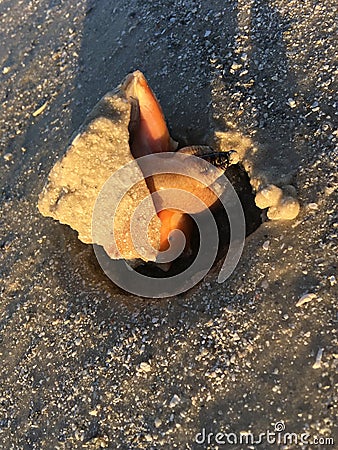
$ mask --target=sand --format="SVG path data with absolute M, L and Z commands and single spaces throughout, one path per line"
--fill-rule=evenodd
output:
M 226 444 L 216 443 L 216 433 L 252 432 L 258 438 L 259 433 L 279 431 L 310 434 L 309 443 L 317 438 L 338 440 L 336 425 L 337 403 L 337 168 L 337 119 L 334 22 L 338 10 L 331 2 L 298 2 L 281 0 L 270 2 L 169 2 L 103 2 L 50 2 L 46 5 L 17 1 L 0 5 L 2 27 L 1 70 L 2 219 L 1 352 L 0 442 L 3 449 L 173 449 L 226 448 Z M 133 69 L 142 69 L 158 96 L 169 123 L 171 134 L 181 145 L 212 144 L 216 132 L 226 133 L 247 151 L 254 164 L 257 183 L 272 184 L 297 197 L 301 209 L 296 219 L 287 221 L 266 221 L 248 238 L 240 261 L 233 275 L 222 284 L 217 283 L 218 265 L 192 290 L 171 299 L 149 300 L 128 294 L 113 285 L 102 272 L 89 245 L 81 243 L 73 230 L 39 214 L 36 204 L 53 164 L 62 156 L 83 121 L 99 99 Z M 233 438 L 230 448 L 245 448 Z M 322 441 L 322 449 L 334 448 L 329 441 Z M 263 447 L 276 448 L 275 444 L 264 441 Z M 296 444 L 287 443 L 283 448 L 296 448 Z

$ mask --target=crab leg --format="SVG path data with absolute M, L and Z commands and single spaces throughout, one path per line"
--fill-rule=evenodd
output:
M 192 146 L 188 147 L 185 147 L 177 151 L 180 153 L 191 155 L 199 157 L 205 160 L 211 164 L 225 171 L 231 166 L 229 165 L 237 164 L 239 161 L 239 157 L 238 153 L 234 150 L 221 151 L 214 151 L 211 147 L 207 146 Z

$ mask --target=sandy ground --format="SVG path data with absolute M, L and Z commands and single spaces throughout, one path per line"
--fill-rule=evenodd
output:
M 338 445 L 337 427 L 337 209 L 337 108 L 336 23 L 337 7 L 330 1 L 195 1 L 60 1 L 3 0 L 0 5 L 1 35 L 1 237 L 0 448 L 5 449 L 119 449 L 282 448 L 331 449 Z M 256 163 L 271 181 L 290 181 L 296 186 L 302 209 L 299 217 L 290 223 L 266 222 L 248 238 L 244 253 L 234 274 L 223 284 L 217 284 L 217 267 L 196 288 L 174 299 L 148 300 L 126 294 L 110 282 L 98 267 L 91 247 L 79 242 L 74 231 L 38 214 L 36 203 L 50 169 L 97 100 L 133 69 L 142 69 L 159 97 L 174 137 L 182 143 L 206 144 L 213 129 L 240 133 L 250 138 L 257 149 Z M 240 443 L 240 432 L 253 433 L 256 442 L 260 433 L 265 433 L 260 443 Z M 310 302 L 296 307 L 298 300 L 306 293 L 316 294 Z M 285 432 L 296 433 L 292 443 L 283 444 Z M 301 444 L 301 433 L 307 433 L 307 444 Z

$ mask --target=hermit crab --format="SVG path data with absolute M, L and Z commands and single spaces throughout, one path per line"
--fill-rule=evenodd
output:
M 62 159 L 58 161 L 50 172 L 47 184 L 40 196 L 38 205 L 40 212 L 70 226 L 78 232 L 79 239 L 86 243 L 92 243 L 102 246 L 109 257 L 115 259 L 150 261 L 159 261 L 159 255 L 173 245 L 173 230 L 180 230 L 185 236 L 184 255 L 190 255 L 192 246 L 193 220 L 182 208 L 163 207 L 163 193 L 167 191 L 186 192 L 201 202 L 192 212 L 198 214 L 218 203 L 218 194 L 209 187 L 221 173 L 240 161 L 236 151 L 232 149 L 223 152 L 215 151 L 210 146 L 194 146 L 178 148 L 178 143 L 170 136 L 161 107 L 144 76 L 139 70 L 128 75 L 119 87 L 113 92 L 106 94 L 89 115 Z M 163 163 L 164 167 L 169 161 L 165 156 L 175 154 L 182 158 L 182 165 L 188 168 L 185 174 L 174 172 L 168 173 L 164 171 L 147 176 L 145 167 L 137 163 L 146 157 L 155 154 L 164 155 Z M 112 217 L 111 206 L 107 207 L 110 194 L 102 194 L 109 178 L 135 160 L 130 175 L 123 174 L 115 184 L 116 188 L 126 183 L 136 174 L 135 182 L 125 194 L 117 206 Z M 136 246 L 131 226 L 134 210 L 150 194 L 152 195 L 148 213 L 139 217 L 139 225 L 145 216 L 151 217 L 147 224 L 145 237 L 150 244 L 147 251 Z M 199 180 L 188 175 L 194 164 L 201 174 Z M 100 195 L 107 201 L 102 203 L 101 208 L 97 206 Z M 134 227 L 134 234 L 139 235 L 138 229 Z M 162 264 L 161 268 L 167 269 L 168 265 Z M 209 169 L 214 166 L 215 171 Z

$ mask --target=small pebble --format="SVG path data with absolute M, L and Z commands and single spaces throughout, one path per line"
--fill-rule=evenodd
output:
M 181 400 L 179 396 L 175 394 L 174 395 L 171 400 L 169 406 L 171 408 L 172 408 L 176 406 L 180 403 Z
M 233 63 L 230 69 L 231 72 L 233 73 L 238 70 L 242 67 L 242 64 Z
M 146 434 L 145 437 L 146 441 L 148 442 L 152 442 L 152 440 L 153 440 L 151 435 L 150 434 Z
M 210 36 L 211 32 L 210 30 L 206 30 L 205 34 L 204 35 L 205 38 Z
M 82 441 L 84 440 L 84 436 L 85 436 L 84 430 L 76 430 L 75 433 L 75 438 L 78 440 Z
M 269 184 L 262 189 L 258 191 L 255 197 L 255 202 L 258 208 L 263 209 L 268 208 L 266 207 L 277 205 L 280 201 L 282 199 L 283 191 L 278 187 L 272 184 Z
M 270 241 L 268 240 L 264 242 L 262 247 L 263 247 L 264 250 L 268 250 L 270 243 Z
M 294 108 L 296 107 L 296 103 L 294 99 L 290 98 L 288 100 L 288 106 L 289 104 L 290 108 Z
M 145 372 L 147 373 L 151 371 L 151 365 L 149 363 L 145 362 L 141 362 L 139 367 L 141 371 Z
M 333 275 L 328 278 L 328 279 L 330 283 L 331 286 L 333 286 L 337 283 L 336 279 L 337 278 Z
M 162 423 L 161 419 L 157 418 L 156 418 L 154 422 L 155 427 L 158 428 L 160 427 Z
M 11 161 L 13 158 L 13 154 L 11 153 L 5 153 L 3 157 L 5 161 Z
M 267 217 L 272 220 L 291 220 L 297 217 L 300 210 L 300 206 L 298 200 L 292 197 L 285 197 L 275 206 L 270 207 L 267 213 Z

